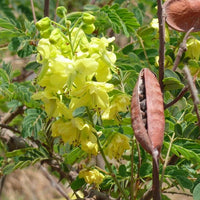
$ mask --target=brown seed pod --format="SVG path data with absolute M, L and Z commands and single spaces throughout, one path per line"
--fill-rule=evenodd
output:
M 164 116 L 164 112 L 163 99 L 159 84 L 154 74 L 148 69 L 144 68 L 140 72 L 138 80 L 135 87 L 133 91 L 131 106 L 131 111 L 132 127 L 134 131 L 136 138 L 141 145 L 148 153 L 153 154 L 153 150 L 158 150 L 159 154 L 163 143 L 164 131 L 165 121 Z
M 200 0 L 168 0 L 163 4 L 164 12 L 166 17 L 166 21 L 169 26 L 173 29 L 177 30 L 178 31 L 185 32 L 189 31 L 192 27 L 194 28 L 192 32 L 195 32 L 200 31 Z

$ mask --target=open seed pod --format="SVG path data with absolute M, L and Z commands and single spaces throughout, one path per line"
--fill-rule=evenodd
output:
M 164 4 L 163 6 L 167 24 L 173 29 L 178 30 L 176 31 L 186 32 L 192 28 L 193 26 L 194 28 L 193 32 L 195 32 L 200 31 L 200 0 L 167 0 Z
M 158 153 L 160 153 L 163 142 L 164 132 L 165 121 L 164 116 L 164 110 L 163 99 L 161 91 L 160 86 L 154 74 L 148 69 L 144 68 L 140 72 L 138 80 L 135 87 L 133 91 L 131 106 L 131 111 L 132 127 L 134 131 L 136 139 L 141 145 L 148 153 L 153 154 L 153 150 L 158 150 Z

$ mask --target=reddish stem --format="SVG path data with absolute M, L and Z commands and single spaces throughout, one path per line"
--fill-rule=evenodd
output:
M 153 187 L 152 185 L 153 193 L 153 200 L 161 200 L 160 188 L 159 175 L 159 153 L 157 149 L 154 149 L 153 152 L 152 156 L 153 162 Z

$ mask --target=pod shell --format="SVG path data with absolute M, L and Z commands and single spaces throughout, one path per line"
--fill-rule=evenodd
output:
M 145 68 L 140 71 L 138 80 L 133 91 L 131 106 L 131 111 L 132 127 L 134 131 L 135 136 L 137 140 L 141 145 L 148 153 L 152 154 L 153 150 L 157 149 L 160 153 L 162 147 L 164 135 L 165 120 L 164 115 L 164 110 L 163 99 L 161 91 L 160 86 L 155 76 L 149 69 Z M 146 102 L 147 124 L 147 130 L 144 123 L 142 117 L 140 110 L 139 92 L 139 88 L 142 81 L 141 82 L 143 76 L 144 77 L 144 81 L 146 97 Z
M 195 29 L 191 32 L 195 32 L 200 31 L 200 0 L 167 0 L 163 5 L 164 12 L 166 17 L 166 22 L 171 28 L 181 32 L 186 32 L 192 28 L 193 26 L 194 28 Z

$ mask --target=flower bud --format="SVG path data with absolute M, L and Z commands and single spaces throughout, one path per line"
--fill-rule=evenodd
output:
M 41 37 L 44 38 L 49 38 L 50 34 L 51 34 L 52 28 L 51 27 L 45 30 L 41 30 L 40 33 Z
M 63 6 L 59 6 L 56 10 L 57 17 L 58 15 L 61 19 L 62 18 L 66 15 L 67 11 L 67 9 Z
M 95 29 L 95 28 L 94 24 L 84 24 L 82 27 L 83 31 L 87 34 L 92 34 Z
M 92 15 L 88 13 L 84 13 L 83 16 L 83 22 L 86 24 L 93 24 L 95 20 L 95 17 Z
M 53 44 L 57 43 L 61 38 L 62 36 L 61 37 L 61 33 L 60 29 L 56 28 L 51 32 L 50 38 L 49 36 L 49 41 Z
M 46 18 L 43 18 L 36 23 L 36 27 L 39 31 L 43 31 L 47 29 L 51 26 L 51 21 L 48 17 L 44 17 Z
M 65 24 L 68 29 L 71 25 L 71 21 L 70 20 L 66 20 L 66 23 Z

